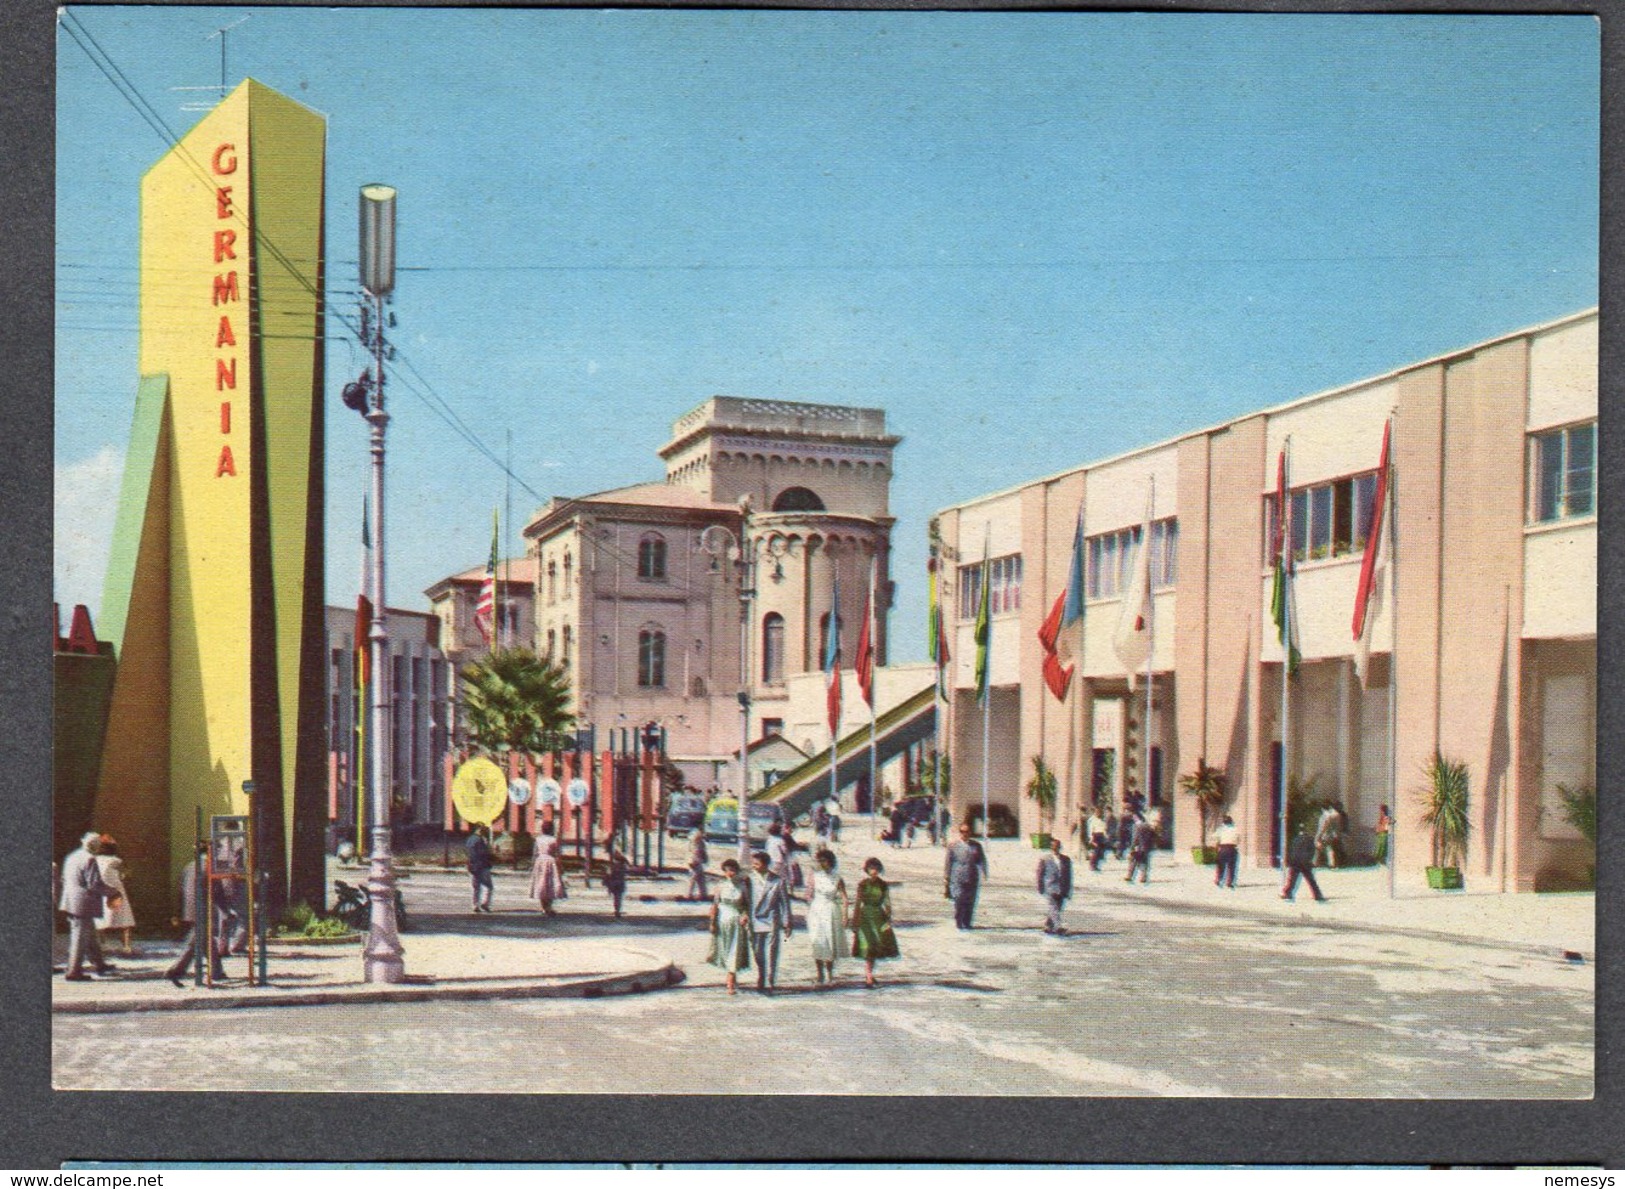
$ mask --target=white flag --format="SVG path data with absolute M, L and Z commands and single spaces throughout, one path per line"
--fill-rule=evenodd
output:
M 1125 668 L 1132 689 L 1136 674 L 1149 659 L 1153 608 L 1149 565 L 1152 525 L 1152 497 L 1148 495 L 1145 519 L 1134 560 L 1129 586 L 1122 599 L 1119 619 L 1114 636 L 1114 650 Z

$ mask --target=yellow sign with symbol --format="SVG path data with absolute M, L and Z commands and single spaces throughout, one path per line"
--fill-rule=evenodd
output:
M 452 794 L 455 807 L 462 818 L 471 823 L 488 825 L 496 820 L 506 808 L 509 798 L 508 781 L 500 768 L 488 758 L 478 757 L 465 762 L 458 770 L 454 778 Z

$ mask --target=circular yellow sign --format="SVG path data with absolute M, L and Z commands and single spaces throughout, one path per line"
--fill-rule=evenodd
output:
M 489 824 L 495 821 L 507 807 L 509 796 L 508 781 L 500 768 L 488 758 L 478 757 L 466 762 L 459 768 L 454 778 L 452 795 L 455 807 L 465 821 L 478 824 Z

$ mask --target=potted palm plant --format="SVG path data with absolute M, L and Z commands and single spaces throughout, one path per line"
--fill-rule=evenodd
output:
M 1027 796 L 1038 805 L 1041 830 L 1030 835 L 1035 849 L 1048 849 L 1052 837 L 1048 829 L 1058 798 L 1058 782 L 1054 772 L 1049 766 L 1042 755 L 1034 755 L 1032 759 L 1034 774 L 1026 787 Z
M 1424 810 L 1419 823 L 1431 831 L 1433 864 L 1426 869 L 1428 887 L 1438 889 L 1459 889 L 1463 887 L 1461 865 L 1465 860 L 1470 830 L 1468 814 L 1469 794 L 1469 775 L 1466 763 L 1447 759 L 1437 753 L 1425 770 L 1427 783 L 1423 790 Z
M 1222 811 L 1225 799 L 1225 775 L 1223 770 L 1208 766 L 1202 757 L 1193 770 L 1181 776 L 1178 782 L 1180 790 L 1194 797 L 1198 805 L 1201 828 L 1201 845 L 1192 847 L 1192 858 L 1195 863 L 1211 865 L 1217 863 L 1217 847 L 1208 845 L 1210 819 Z

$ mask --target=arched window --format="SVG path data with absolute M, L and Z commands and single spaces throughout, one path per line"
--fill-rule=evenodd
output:
M 553 660 L 555 654 L 556 640 L 556 632 L 552 629 L 548 629 L 546 640 L 547 639 L 545 659 L 550 662 Z
M 572 560 L 571 556 L 568 552 L 564 555 L 563 564 L 563 586 L 564 596 L 567 600 L 571 595 L 572 570 Z
M 664 632 L 657 628 L 645 628 L 638 633 L 638 686 L 644 688 L 664 688 L 664 666 L 666 638 Z
M 546 596 L 548 604 L 553 604 L 556 600 L 557 595 L 556 582 L 556 562 L 550 560 L 547 564 L 546 571 Z
M 775 499 L 772 506 L 773 512 L 790 512 L 801 511 L 820 512 L 826 510 L 823 501 L 810 489 L 798 486 L 785 489 Z
M 762 678 L 765 684 L 781 684 L 784 680 L 785 621 L 780 613 L 772 612 L 764 618 L 762 632 Z
M 664 580 L 666 576 L 666 542 L 659 533 L 650 533 L 643 536 L 640 542 L 638 552 L 638 578 L 646 580 Z
M 562 629 L 561 635 L 562 643 L 562 665 L 568 667 L 571 663 L 573 633 L 570 625 L 565 625 Z
M 830 613 L 825 613 L 820 619 L 820 628 L 819 647 L 816 662 L 822 668 L 827 652 L 829 643 Z M 844 622 L 837 617 L 836 622 L 838 631 L 844 630 Z M 850 647 L 851 642 L 842 639 L 843 651 Z

